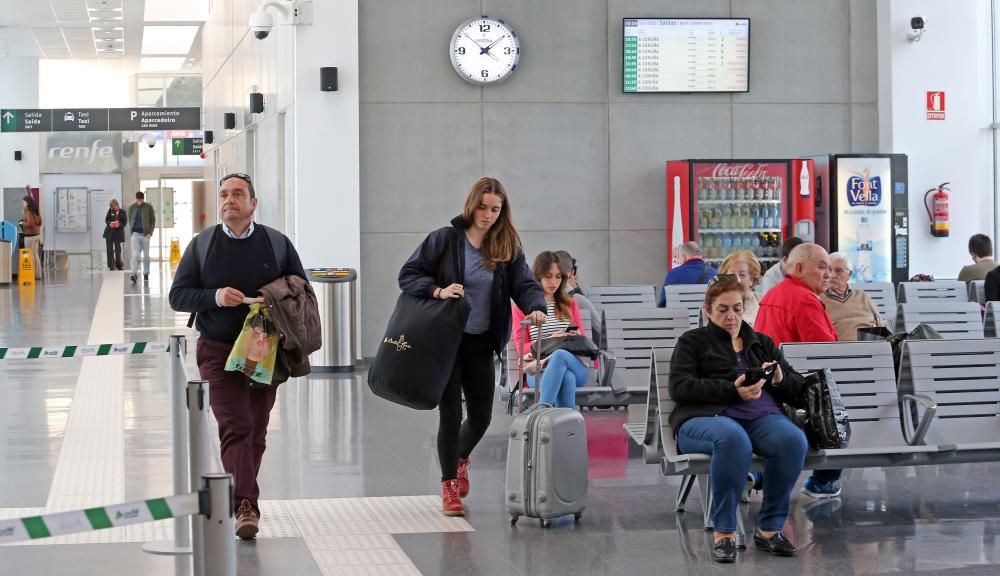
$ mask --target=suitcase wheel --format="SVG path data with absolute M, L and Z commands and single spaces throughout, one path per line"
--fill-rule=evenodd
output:
M 512 526 L 516 525 L 519 519 L 519 515 L 511 515 L 510 518 L 510 522 L 511 526 Z
M 544 528 L 549 528 L 553 525 L 552 520 L 542 519 L 540 519 L 540 525 Z
M 582 512 L 578 512 L 574 514 L 574 521 L 575 523 L 579 523 L 582 516 Z

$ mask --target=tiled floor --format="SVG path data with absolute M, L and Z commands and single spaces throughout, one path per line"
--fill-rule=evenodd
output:
M 937 467 L 854 470 L 846 473 L 843 498 L 818 504 L 795 493 L 787 530 L 802 550 L 798 558 L 778 559 L 747 549 L 735 566 L 717 566 L 708 559 L 709 534 L 700 529 L 701 508 L 694 497 L 685 515 L 671 511 L 677 480 L 660 478 L 657 467 L 640 463 L 621 429 L 626 413 L 587 412 L 592 475 L 589 505 L 579 525 L 563 520 L 547 531 L 525 518 L 511 528 L 504 510 L 503 487 L 508 418 L 497 405 L 495 421 L 474 455 L 467 519 L 447 519 L 438 514 L 438 471 L 435 447 L 436 413 L 411 411 L 382 401 L 368 392 L 363 373 L 302 379 L 280 386 L 261 473 L 263 524 L 259 540 L 237 543 L 240 574 L 347 575 L 486 575 L 805 574 L 818 576 L 872 574 L 1000 575 L 1000 463 Z M 172 493 L 168 358 L 164 353 L 109 358 L 25 360 L 0 360 L 0 518 L 14 518 L 43 511 L 161 496 Z M 166 303 L 169 276 L 154 271 L 149 285 L 131 285 L 120 272 L 42 283 L 32 292 L 0 286 L 0 346 L 57 345 L 104 341 L 164 341 L 171 333 L 187 333 L 186 316 L 172 313 Z M 171 535 L 170 521 L 0 547 L 0 574 L 190 575 L 190 560 L 144 554 L 139 543 Z M 745 512 L 749 527 L 760 502 L 757 496 Z M 189 358 L 189 374 L 197 374 Z

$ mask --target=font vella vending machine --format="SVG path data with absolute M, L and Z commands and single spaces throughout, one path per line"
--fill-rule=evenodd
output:
M 670 161 L 666 162 L 667 224 L 667 269 L 671 268 L 674 249 L 683 242 L 694 240 L 700 245 L 708 262 L 716 268 L 728 254 L 740 250 L 753 251 L 764 270 L 781 260 L 780 246 L 789 236 L 797 236 L 806 241 L 815 241 L 815 167 L 812 159 L 789 159 L 785 160 L 692 160 Z

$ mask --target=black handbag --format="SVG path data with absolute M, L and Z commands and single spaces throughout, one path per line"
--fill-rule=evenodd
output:
M 805 409 L 806 419 L 803 428 L 810 446 L 816 450 L 845 448 L 848 444 L 851 433 L 848 414 L 835 382 L 829 369 L 825 369 L 803 375 L 805 378 L 802 402 Z
M 404 293 L 399 296 L 385 333 L 368 373 L 368 384 L 373 393 L 394 403 L 420 410 L 435 409 L 452 373 L 471 307 L 465 299 L 434 299 L 417 297 Z
M 564 336 L 546 338 L 541 341 L 541 348 L 540 355 L 542 359 L 546 358 L 557 350 L 562 349 L 576 356 L 582 356 L 594 359 L 598 356 L 598 348 L 591 339 L 583 335 L 568 335 Z

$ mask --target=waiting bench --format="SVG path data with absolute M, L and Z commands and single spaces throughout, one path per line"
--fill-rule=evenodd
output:
M 995 338 L 1000 337 L 1000 302 L 992 301 L 985 304 L 984 327 L 984 335 L 988 338 Z
M 669 285 L 663 287 L 667 308 L 682 309 L 686 310 L 688 314 L 689 326 L 694 328 L 699 326 L 700 312 L 704 306 L 707 284 L 682 284 L 680 285 Z
M 665 308 L 653 308 L 649 309 L 627 309 L 605 310 L 605 326 L 608 351 L 614 354 L 616 362 L 612 385 L 616 390 L 627 391 L 634 397 L 644 397 L 648 393 L 650 350 L 672 349 L 679 337 L 690 329 L 687 311 L 681 309 Z M 660 361 L 667 361 L 660 355 Z
M 892 330 L 894 329 L 897 311 L 896 293 L 892 282 L 872 282 L 870 283 L 858 283 L 850 285 L 852 288 L 862 290 L 868 295 L 879 311 L 885 321 L 888 328 Z
M 900 282 L 898 286 L 897 303 L 912 303 L 949 301 L 956 302 L 968 302 L 968 288 L 965 282 L 957 281 L 933 281 L 931 282 Z
M 618 286 L 592 286 L 586 295 L 596 307 L 608 310 L 623 308 L 640 308 L 647 309 L 656 307 L 656 298 L 655 287 L 651 285 L 622 285 Z
M 973 302 L 938 301 L 934 302 L 902 303 L 898 305 L 896 324 L 897 329 L 908 332 L 912 330 L 919 324 L 923 323 L 929 325 L 939 332 L 944 339 L 984 338 L 984 329 L 980 306 Z
M 897 396 L 892 350 L 888 342 L 837 342 L 831 343 L 785 344 L 782 349 L 788 362 L 798 371 L 805 372 L 825 367 L 830 369 L 837 381 L 849 413 L 852 430 L 851 446 L 842 449 L 809 451 L 803 469 L 834 469 L 912 465 L 929 462 L 929 454 L 937 452 L 937 447 L 909 445 L 904 435 Z M 680 454 L 668 419 L 674 407 L 669 390 L 669 366 L 656 361 L 656 356 L 669 351 L 654 351 L 649 367 L 649 397 L 644 421 L 625 425 L 630 438 L 642 447 L 645 462 L 659 464 L 664 476 L 684 476 L 675 501 L 675 509 L 682 512 L 694 483 L 699 485 L 706 529 L 711 529 L 709 475 L 711 456 L 703 454 Z M 755 456 L 752 466 L 756 470 L 763 470 L 764 460 Z

